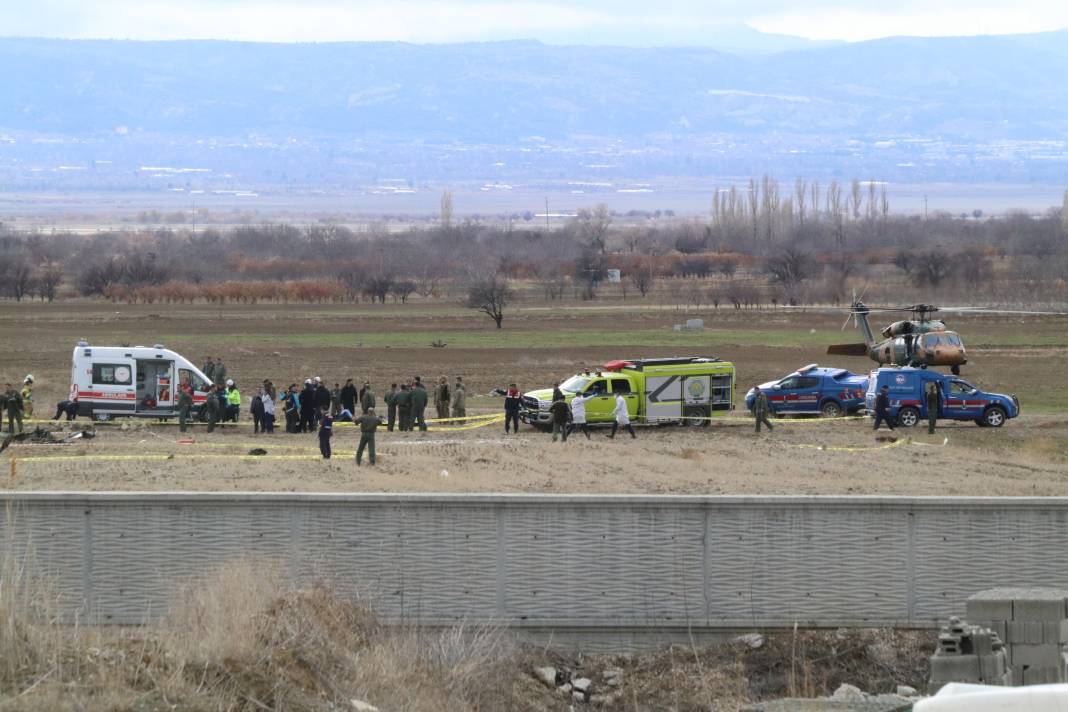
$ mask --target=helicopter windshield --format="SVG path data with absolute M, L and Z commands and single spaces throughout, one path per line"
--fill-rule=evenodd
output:
M 576 375 L 568 379 L 559 386 L 561 390 L 578 393 L 582 392 L 591 379 L 590 377 L 580 375 Z
M 950 332 L 945 335 L 951 345 L 961 347 L 962 343 L 958 335 Z

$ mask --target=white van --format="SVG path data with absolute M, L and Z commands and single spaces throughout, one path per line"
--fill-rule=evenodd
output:
M 70 399 L 78 401 L 78 414 L 100 420 L 118 416 L 149 417 L 156 418 L 177 416 L 177 400 L 175 392 L 179 384 L 186 380 L 193 386 L 193 411 L 198 412 L 205 401 L 210 384 L 206 376 L 184 357 L 158 344 L 152 347 L 92 347 L 85 341 L 79 341 L 73 352 Z

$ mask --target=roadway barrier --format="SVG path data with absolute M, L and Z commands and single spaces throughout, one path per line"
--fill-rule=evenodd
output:
M 380 614 L 388 619 L 438 625 L 464 620 L 503 621 L 532 634 L 582 642 L 586 648 L 616 648 L 744 630 L 793 626 L 881 626 L 930 627 L 963 610 L 966 597 L 980 590 L 1003 585 L 1065 586 L 1068 581 L 1068 498 L 569 496 L 532 495 L 5 492 L 2 498 L 4 548 L 51 578 L 66 610 L 84 620 L 135 624 L 162 614 L 175 587 L 236 560 L 273 561 L 294 584 L 326 578 L 344 594 L 371 595 Z

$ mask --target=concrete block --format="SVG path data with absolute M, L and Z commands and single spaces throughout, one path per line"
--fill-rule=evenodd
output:
M 1003 651 L 998 651 L 998 653 L 987 655 L 983 655 L 979 656 L 981 676 L 983 680 L 992 684 L 996 681 L 1001 679 L 1008 667 L 1006 657 Z
M 1059 637 L 1057 642 L 1064 644 L 1068 644 L 1068 619 L 1060 621 L 1059 628 Z
M 1006 640 L 1009 644 L 1041 644 L 1047 642 L 1044 638 L 1043 629 L 1045 622 L 1041 621 L 1014 620 L 1008 622 L 1008 636 Z
M 1023 685 L 1023 667 L 1021 666 L 1014 665 L 1010 668 L 1011 678 L 1010 686 L 1018 687 Z
M 982 656 L 990 655 L 994 650 L 994 643 L 998 640 L 995 635 L 989 632 L 975 632 L 970 636 L 971 650 L 970 652 Z
M 930 658 L 931 680 L 943 682 L 978 682 L 982 680 L 982 674 L 979 656 L 973 655 L 936 655 Z
M 1059 682 L 1063 683 L 1068 682 L 1068 653 L 1062 652 L 1061 657 L 1060 674 L 1060 678 Z
M 1011 593 L 1007 593 L 1008 589 L 992 589 L 975 594 L 966 600 L 967 619 L 971 622 L 986 621 L 1007 621 L 1013 618 L 1013 599 Z
M 1009 646 L 1009 662 L 1012 667 L 1050 668 L 1055 669 L 1061 664 L 1061 653 L 1060 646 L 1055 644 L 1044 644 L 1038 645 L 1018 644 Z
M 1013 621 L 1045 621 L 1058 623 L 1066 618 L 1066 605 L 1064 597 L 1036 598 L 1030 600 L 1022 599 L 1015 601 L 1013 607 Z

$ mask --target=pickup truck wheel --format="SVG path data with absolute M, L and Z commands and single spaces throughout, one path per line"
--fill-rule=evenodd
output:
M 898 426 L 909 428 L 916 426 L 921 418 L 919 412 L 916 408 L 909 406 L 900 409 L 897 418 Z
M 821 416 L 827 418 L 834 418 L 842 415 L 842 409 L 836 401 L 828 400 L 821 405 L 820 412 Z
M 990 427 L 1001 427 L 1004 423 L 1006 419 L 1006 412 L 1001 406 L 992 406 L 985 411 L 983 420 L 986 425 Z
M 683 424 L 693 427 L 707 427 L 711 423 L 708 419 L 710 414 L 707 409 L 699 406 L 692 406 L 684 409 L 683 416 Z

